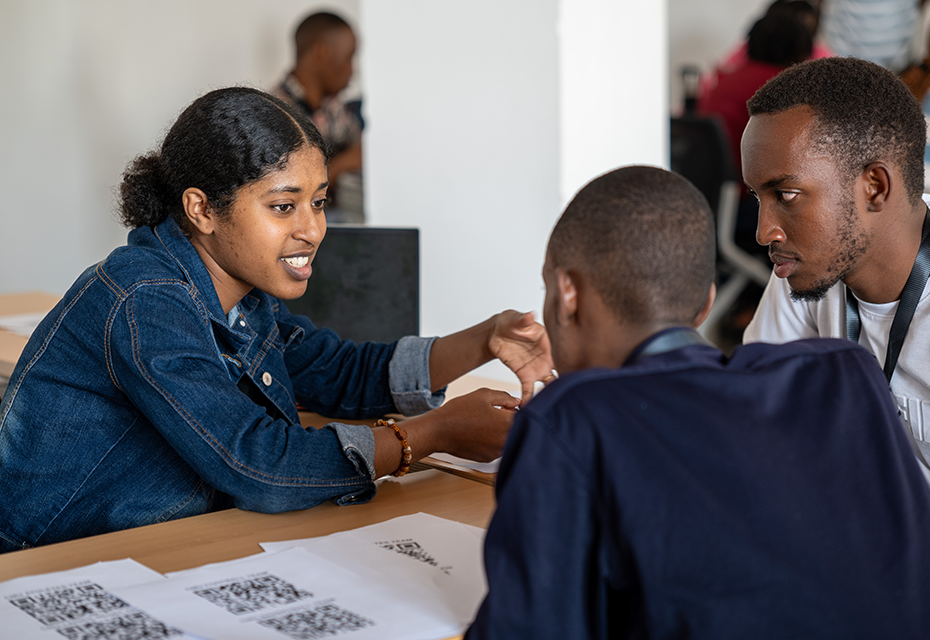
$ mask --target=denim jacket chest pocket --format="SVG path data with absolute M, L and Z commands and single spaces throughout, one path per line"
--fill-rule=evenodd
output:
M 299 423 L 293 388 L 283 357 L 284 349 L 292 342 L 299 339 L 304 331 L 299 327 L 289 327 L 287 343 L 283 340 L 278 326 L 274 324 L 268 327 L 253 328 L 243 316 L 235 321 L 233 329 L 214 320 L 213 327 L 218 349 L 230 377 L 240 388 L 251 387 L 246 394 L 268 409 L 271 415 L 284 418 L 293 424 Z M 247 377 L 252 384 L 244 385 L 242 377 Z M 261 393 L 262 398 L 255 398 L 255 390 Z

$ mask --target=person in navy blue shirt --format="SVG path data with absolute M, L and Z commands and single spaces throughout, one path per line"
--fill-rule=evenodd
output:
M 880 368 L 869 353 L 849 340 L 815 339 L 781 345 L 755 344 L 737 348 L 729 359 L 693 331 L 714 302 L 714 221 L 704 198 L 684 178 L 657 168 L 627 167 L 595 179 L 574 198 L 552 232 L 543 273 L 546 289 L 544 317 L 559 377 L 519 411 L 505 449 L 496 486 L 498 506 L 486 537 L 485 560 L 489 591 L 466 638 L 656 638 L 927 638 L 930 632 L 930 495 Z

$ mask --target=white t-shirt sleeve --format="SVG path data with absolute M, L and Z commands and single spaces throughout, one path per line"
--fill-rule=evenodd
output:
M 786 279 L 778 279 L 773 272 L 752 320 L 744 332 L 743 343 L 759 342 L 782 343 L 805 338 L 818 337 L 820 334 L 816 325 L 808 303 L 793 301 L 790 296 L 790 289 Z

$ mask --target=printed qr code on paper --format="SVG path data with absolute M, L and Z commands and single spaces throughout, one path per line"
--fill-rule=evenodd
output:
M 55 629 L 68 640 L 159 640 L 178 636 L 182 634 L 180 630 L 172 628 L 142 612 L 135 611 L 126 615 L 96 621 L 92 621 L 69 627 Z
M 7 598 L 10 603 L 35 619 L 42 624 L 48 626 L 77 621 L 92 616 L 106 614 L 119 609 L 130 609 L 128 604 L 103 589 L 100 585 L 93 583 L 78 583 L 78 584 L 54 587 L 33 591 Z
M 325 604 L 312 609 L 302 610 L 275 616 L 258 621 L 260 625 L 277 631 L 295 640 L 312 640 L 344 634 L 375 625 L 374 621 L 339 607 L 333 604 Z
M 241 615 L 258 612 L 269 607 L 291 604 L 313 597 L 313 593 L 298 588 L 291 583 L 270 574 L 264 573 L 242 578 L 237 578 L 189 589 L 195 594 L 235 615 Z
M 417 542 L 411 539 L 404 539 L 406 540 L 387 541 L 375 543 L 380 547 L 387 550 L 392 550 L 399 553 L 433 566 L 438 566 L 438 562 Z

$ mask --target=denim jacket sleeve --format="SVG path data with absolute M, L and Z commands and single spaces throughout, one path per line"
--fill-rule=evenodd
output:
M 284 356 L 297 402 L 309 410 L 329 417 L 359 419 L 380 417 L 387 413 L 400 413 L 404 415 L 416 415 L 440 406 L 444 399 L 444 389 L 434 393 L 430 391 L 429 356 L 434 338 L 406 337 L 392 344 L 366 342 L 358 344 L 341 340 L 332 330 L 315 327 L 307 317 L 291 314 L 281 305 L 275 310 L 277 321 L 287 342 Z
M 416 415 L 441 405 L 444 398 L 445 389 L 434 393 L 430 391 L 429 364 L 429 354 L 434 338 L 405 337 L 398 342 L 390 361 L 389 368 L 390 391 L 398 412 L 407 415 Z M 332 423 L 327 427 L 335 429 L 346 456 L 357 455 L 363 459 L 371 478 L 375 479 L 374 459 L 375 453 L 374 439 L 371 431 L 367 426 Z
M 211 316 L 193 288 L 182 282 L 148 283 L 135 285 L 109 319 L 106 344 L 108 365 L 113 381 L 191 467 L 212 486 L 233 497 L 236 507 L 263 512 L 274 512 L 311 507 L 327 499 L 366 500 L 374 494 L 370 474 L 344 455 L 336 430 L 307 430 L 289 420 L 275 420 L 237 388 L 216 351 L 212 334 L 216 319 Z M 289 380 L 274 382 L 290 388 Z

